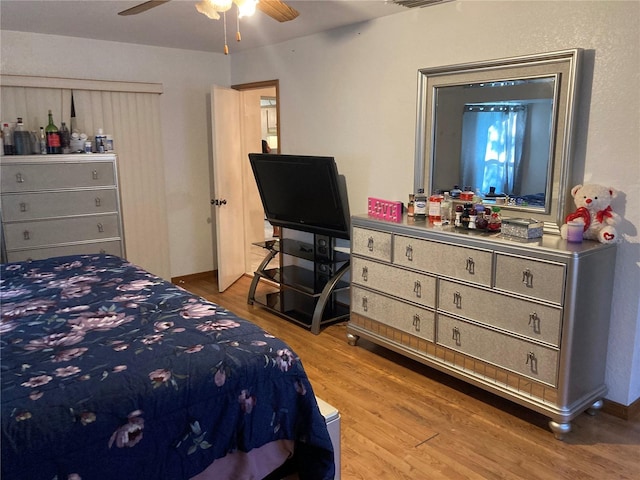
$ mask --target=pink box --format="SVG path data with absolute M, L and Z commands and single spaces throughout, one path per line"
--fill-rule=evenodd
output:
M 370 197 L 368 199 L 368 215 L 379 219 L 396 222 L 401 222 L 403 217 L 403 204 L 399 201 L 391 201 Z

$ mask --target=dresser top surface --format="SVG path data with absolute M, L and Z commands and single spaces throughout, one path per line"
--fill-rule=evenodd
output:
M 397 234 L 413 236 L 431 240 L 479 248 L 497 248 L 501 250 L 511 250 L 515 252 L 523 250 L 532 250 L 549 253 L 573 256 L 579 256 L 592 253 L 606 249 L 615 249 L 615 244 L 602 244 L 598 242 L 586 240 L 580 243 L 567 242 L 558 235 L 545 234 L 540 238 L 526 239 L 506 235 L 500 232 L 490 232 L 457 228 L 453 226 L 436 226 L 424 220 L 415 220 L 405 214 L 401 222 L 395 222 L 380 220 L 363 214 L 352 216 L 352 226 L 372 229 L 389 231 Z
M 37 155 L 16 155 L 0 156 L 0 165 L 27 164 L 40 164 L 63 163 L 77 163 L 105 161 L 113 161 L 116 159 L 116 155 L 111 153 L 107 154 L 97 154 L 99 153 L 83 154 L 59 154 Z

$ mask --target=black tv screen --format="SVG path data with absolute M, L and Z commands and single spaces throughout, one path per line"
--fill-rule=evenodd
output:
M 267 219 L 272 225 L 340 238 L 349 239 L 349 212 L 345 178 L 339 175 L 334 157 L 251 153 L 249 157 Z

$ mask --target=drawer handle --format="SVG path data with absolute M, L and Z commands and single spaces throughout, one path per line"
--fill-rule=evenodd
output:
M 421 298 L 421 282 L 418 280 L 417 279 L 414 283 L 414 287 L 413 291 L 416 295 L 417 298 Z
M 540 319 L 536 312 L 533 312 L 529 314 L 529 320 L 528 324 L 533 327 L 532 328 L 534 333 L 539 334 L 541 330 L 540 329 Z
M 413 260 L 413 250 L 411 245 L 407 245 L 405 253 L 405 255 L 409 262 Z
M 101 201 L 100 197 L 96 197 L 95 200 L 95 205 L 96 207 L 100 207 L 101 205 Z
M 532 288 L 533 286 L 533 274 L 529 269 L 525 269 L 523 272 L 522 279 L 522 283 L 524 283 L 526 287 Z
M 23 232 L 23 236 L 24 240 L 30 240 L 30 232 L 27 230 L 26 230 Z
M 99 234 L 100 233 L 104 233 L 104 227 L 102 223 L 98 223 L 97 226 Z
M 458 327 L 453 327 L 452 332 L 452 338 L 455 342 L 456 346 L 461 346 L 461 335 L 459 330 Z
M 362 280 L 366 282 L 367 280 L 368 282 L 368 267 L 366 266 L 365 265 L 362 269 Z
M 104 249 L 100 249 L 99 253 L 102 254 L 106 254 L 106 250 Z
M 530 351 L 529 353 L 528 351 L 526 363 L 528 365 L 530 365 L 531 372 L 537 374 L 538 370 L 537 358 L 536 357 L 535 353 Z
M 373 252 L 374 248 L 374 241 L 373 237 L 369 237 L 368 240 L 367 247 L 370 252 Z
M 93 170 L 92 172 L 92 176 L 93 180 L 98 180 L 98 172 L 97 170 Z
M 25 180 L 24 179 L 23 175 L 21 173 L 17 173 L 16 176 L 16 182 L 19 183 L 24 183 Z
M 466 261 L 466 265 L 465 269 L 471 274 L 474 274 L 475 272 L 475 263 L 472 257 L 468 257 Z
M 421 322 L 419 314 L 414 314 L 413 317 L 413 326 L 416 332 L 419 332 L 420 330 L 420 322 Z
M 20 205 L 20 212 L 25 213 L 23 212 L 27 212 L 27 204 L 25 202 L 21 202 Z
M 369 311 L 368 310 L 368 299 L 366 296 L 362 298 L 362 307 L 365 312 Z
M 453 295 L 453 304 L 457 307 L 455 308 L 461 309 L 462 307 L 462 297 L 460 292 L 459 291 L 455 291 Z

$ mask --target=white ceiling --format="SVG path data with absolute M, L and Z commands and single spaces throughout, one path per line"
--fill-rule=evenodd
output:
M 211 20 L 196 11 L 194 0 L 173 0 L 140 14 L 132 16 L 118 16 L 118 12 L 143 2 L 145 0 L 0 0 L 0 29 L 140 44 L 222 53 L 224 49 L 224 32 L 222 20 Z M 241 20 L 240 27 L 242 42 L 236 42 L 236 14 L 230 12 L 227 16 L 227 34 L 230 53 L 246 49 L 278 43 L 291 39 L 402 12 L 408 9 L 383 0 L 286 0 L 286 3 L 300 12 L 300 16 L 292 21 L 279 23 L 258 10 L 253 17 Z

